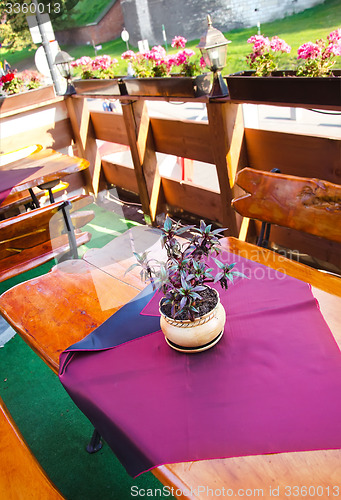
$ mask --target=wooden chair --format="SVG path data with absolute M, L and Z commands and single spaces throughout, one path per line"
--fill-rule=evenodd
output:
M 28 447 L 18 428 L 1 398 L 0 399 L 0 432 L 1 436 L 0 459 L 1 464 L 0 471 L 0 485 L 1 497 L 7 500 L 12 500 L 33 498 L 36 500 L 61 500 L 65 498 L 57 489 L 48 477 Z
M 311 178 L 305 178 L 269 172 L 260 171 L 249 168 L 245 168 L 237 173 L 236 184 L 245 190 L 246 194 L 232 200 L 232 206 L 242 216 L 258 220 L 263 222 L 262 232 L 267 233 L 265 241 L 260 241 L 261 246 L 266 246 L 270 233 L 270 224 L 275 224 L 321 237 L 341 244 L 341 186 L 322 180 Z
M 34 268 L 56 257 L 68 255 L 77 258 L 77 247 L 89 241 L 91 237 L 90 232 L 81 232 L 80 228 L 93 219 L 94 211 L 77 211 L 93 201 L 93 197 L 86 195 L 80 195 L 70 198 L 67 202 L 61 201 L 5 220 L 0 223 L 0 281 L 6 280 L 26 271 Z

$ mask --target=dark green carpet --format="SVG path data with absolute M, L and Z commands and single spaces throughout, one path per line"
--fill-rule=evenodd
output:
M 62 492 L 68 500 L 116 499 L 123 500 L 132 498 L 131 487 L 136 486 L 143 489 L 144 495 L 164 498 L 160 491 L 162 486 L 149 471 L 134 480 L 128 475 L 109 447 L 104 443 L 102 450 L 90 456 L 85 450 L 93 429 L 89 421 L 73 403 L 60 383 L 58 378 L 30 348 L 17 335 L 0 350 L 0 393 L 23 435 L 31 449 L 52 480 Z M 121 216 L 94 205 L 96 217 L 86 228 L 93 236 L 87 247 L 101 247 L 108 242 L 116 235 L 135 224 L 135 220 L 124 220 Z M 15 284 L 47 272 L 55 263 L 51 262 L 34 270 L 0 284 L 1 293 Z M 0 497 L 6 500 L 6 492 L 1 492 Z

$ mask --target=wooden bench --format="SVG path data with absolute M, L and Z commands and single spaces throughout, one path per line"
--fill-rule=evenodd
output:
M 79 231 L 82 227 L 94 218 L 94 212 L 90 210 L 86 211 L 77 211 L 92 202 L 93 198 L 88 195 L 73 196 L 66 202 L 62 201 L 18 215 L 0 222 L 0 281 L 6 280 L 49 261 L 54 258 L 71 254 L 72 257 L 77 257 L 77 247 L 88 242 L 91 238 L 91 233 Z
M 0 486 L 1 498 L 8 500 L 27 499 L 31 498 L 37 500 L 61 500 L 65 498 L 57 489 L 48 477 L 39 463 L 28 447 L 18 428 L 1 398 L 0 399 L 0 433 L 1 437 L 0 458 Z
M 298 177 L 284 174 L 260 171 L 249 168 L 245 168 L 237 173 L 236 184 L 245 190 L 246 194 L 232 200 L 232 205 L 237 212 L 245 217 L 259 220 L 264 223 L 263 228 L 267 234 L 265 240 L 269 239 L 270 229 L 269 224 L 274 224 L 318 236 L 334 242 L 341 243 L 341 186 L 319 179 Z
M 31 194 L 29 190 L 24 190 L 26 191 L 10 194 L 0 206 L 0 219 L 8 218 L 30 209 L 39 208 L 35 206 Z M 32 192 L 39 205 L 49 198 L 51 203 L 55 201 L 52 197 L 56 194 L 62 191 L 66 191 L 69 185 L 68 183 L 62 181 L 56 182 L 55 185 L 49 190 L 38 188 L 32 188 Z

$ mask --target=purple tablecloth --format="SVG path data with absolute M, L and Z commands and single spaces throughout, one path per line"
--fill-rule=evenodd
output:
M 341 353 L 307 284 L 263 266 L 229 254 L 227 258 L 229 262 L 239 261 L 235 268 L 249 275 L 251 279 L 237 279 L 236 283 L 220 295 L 227 314 L 226 327 L 221 341 L 210 350 L 195 354 L 185 354 L 174 351 L 167 345 L 161 332 L 143 322 L 151 320 L 156 313 L 157 297 L 146 306 L 148 295 L 140 302 L 131 303 L 114 315 L 85 340 L 62 354 L 60 380 L 72 398 L 103 436 L 130 474 L 134 476 L 161 464 L 214 458 L 321 449 L 341 448 Z M 114 346 L 125 340 L 125 318 L 128 322 L 127 327 L 129 341 L 110 349 L 110 336 Z

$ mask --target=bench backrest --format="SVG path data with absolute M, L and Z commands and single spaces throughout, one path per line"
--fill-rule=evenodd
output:
M 61 201 L 19 215 L 0 222 L 0 281 L 7 279 L 49 260 L 69 250 L 76 256 L 77 246 L 90 240 L 91 234 L 77 231 L 94 218 L 94 211 L 77 211 L 93 202 L 93 197 L 85 195 L 70 197 L 67 203 Z
M 232 205 L 238 213 L 242 216 L 285 227 L 294 229 L 325 238 L 325 239 L 341 243 L 341 185 L 334 184 L 326 181 L 313 178 L 306 178 L 256 170 L 249 168 L 245 168 L 237 174 L 236 184 L 245 190 L 246 194 L 232 200 Z

